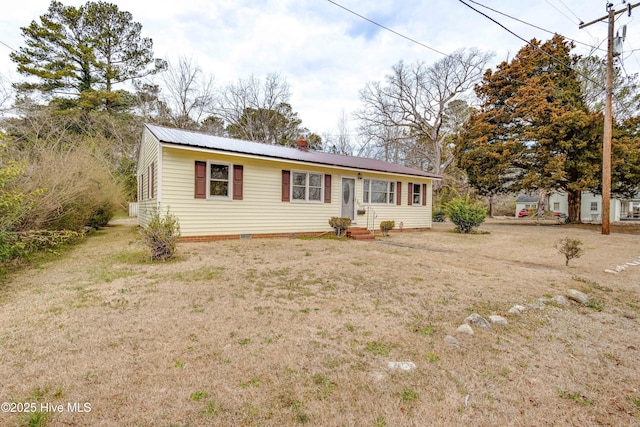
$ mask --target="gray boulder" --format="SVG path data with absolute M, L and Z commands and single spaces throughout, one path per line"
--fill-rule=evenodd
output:
M 589 299 L 587 295 L 582 292 L 579 291 L 574 289 L 568 289 L 567 292 L 567 298 L 570 298 L 569 299 L 577 302 L 584 305 L 584 304 L 588 303 Z

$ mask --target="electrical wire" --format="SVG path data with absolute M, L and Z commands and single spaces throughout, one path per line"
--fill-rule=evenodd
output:
M 0 45 L 1 44 L 5 46 L 15 52 L 19 52 L 18 51 L 2 41 L 0 41 Z
M 549 30 L 515 17 L 485 5 L 473 0 L 467 0 L 470 2 L 504 16 L 516 21 L 524 24 L 536 29 L 555 35 L 562 35 L 558 33 L 550 30 Z M 563 36 L 564 38 L 573 42 L 577 44 L 580 44 L 598 51 L 598 48 L 586 43 L 581 42 L 567 37 Z
M 445 56 L 449 56 L 449 55 L 427 45 L 405 35 L 385 26 L 374 21 L 346 7 L 339 4 L 332 0 L 326 0 L 328 1 L 336 6 L 341 8 L 348 12 L 365 20 L 379 27 L 384 29 L 405 39 L 421 46 L 439 54 Z
M 558 1 L 578 20 L 580 26 L 581 25 L 584 23 L 584 21 L 573 12 L 573 10 L 568 7 L 563 1 L 564 0 L 560 0 Z

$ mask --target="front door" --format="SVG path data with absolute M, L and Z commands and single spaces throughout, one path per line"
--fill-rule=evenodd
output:
M 342 177 L 342 186 L 341 209 L 341 216 L 349 218 L 353 221 L 355 220 L 355 178 L 346 178 Z

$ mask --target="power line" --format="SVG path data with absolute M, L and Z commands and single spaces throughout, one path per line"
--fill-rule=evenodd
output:
M 547 0 L 544 1 L 548 4 L 566 18 L 573 23 L 575 23 L 572 18 L 571 18 L 558 8 Z M 578 19 L 578 23 L 579 25 L 583 23 L 581 19 L 580 21 L 580 18 L 576 18 Z
M 559 0 L 562 5 L 578 20 L 579 25 L 583 23 L 584 21 L 573 12 L 573 10 L 568 7 L 563 1 L 564 0 Z
M 0 45 L 1 44 L 14 51 L 14 52 L 18 52 L 18 51 L 2 41 L 0 41 Z
M 467 0 L 470 2 L 504 16 L 539 30 L 555 35 L 562 35 L 558 33 L 550 30 L 549 30 L 512 16 L 498 10 L 492 8 L 473 0 Z M 581 44 L 590 48 L 597 50 L 599 50 L 599 48 L 586 43 L 585 43 L 563 36 L 566 39 L 578 44 Z
M 384 29 L 405 39 L 421 46 L 437 53 L 444 56 L 449 56 L 449 55 L 427 45 L 407 36 L 396 31 L 370 19 L 358 13 L 339 4 L 332 0 L 326 0 L 331 3 L 343 9 L 348 12 L 353 14 L 379 27 Z

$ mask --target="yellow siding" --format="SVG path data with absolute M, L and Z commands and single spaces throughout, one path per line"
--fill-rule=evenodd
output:
M 157 169 L 161 172 L 160 200 L 162 209 L 168 208 L 179 218 L 182 235 L 189 236 L 331 231 L 327 220 L 333 216 L 340 216 L 341 203 L 341 176 L 355 177 L 358 172 L 340 168 L 313 166 L 274 159 L 263 159 L 163 146 L 161 166 Z M 380 220 L 393 219 L 398 224 L 403 220 L 405 228 L 431 227 L 431 180 L 424 178 L 402 178 L 392 175 L 366 173 L 363 177 L 376 177 L 402 182 L 403 206 L 373 206 L 377 213 L 376 228 Z M 244 169 L 243 184 L 243 200 L 194 199 L 194 162 L 196 161 L 214 161 L 243 165 Z M 317 172 L 332 175 L 331 203 L 302 203 L 281 201 L 281 190 L 282 170 Z M 428 183 L 428 197 L 426 206 L 407 206 L 407 182 Z M 356 204 L 362 200 L 362 180 L 356 180 Z M 357 216 L 358 226 L 366 226 L 365 216 Z M 357 208 L 363 208 L 360 203 Z
M 160 194 L 158 184 L 160 183 L 159 174 L 159 170 L 158 153 L 159 145 L 155 137 L 145 128 L 142 139 L 139 158 L 137 167 L 138 189 L 138 224 L 144 227 L 149 223 L 151 212 L 158 207 L 158 195 Z M 148 198 L 147 193 L 149 174 L 149 164 L 154 164 L 154 187 L 156 197 Z M 140 183 L 142 183 L 142 194 L 140 191 L 141 187 Z
M 379 225 L 381 221 L 390 220 L 395 220 L 396 230 L 400 225 L 402 221 L 404 229 L 421 228 L 431 228 L 432 224 L 432 180 L 425 178 L 414 177 L 408 178 L 385 174 L 379 174 L 367 172 L 363 172 L 363 179 L 358 181 L 356 185 L 358 209 L 365 209 L 370 206 L 375 212 L 376 216 L 374 220 L 375 229 L 379 230 Z M 396 182 L 401 182 L 401 205 L 363 204 L 363 181 L 364 179 L 377 179 Z M 408 205 L 408 186 L 409 182 L 422 184 L 427 183 L 427 201 L 425 206 L 419 205 Z M 366 226 L 367 215 L 359 215 L 357 220 L 359 225 Z

